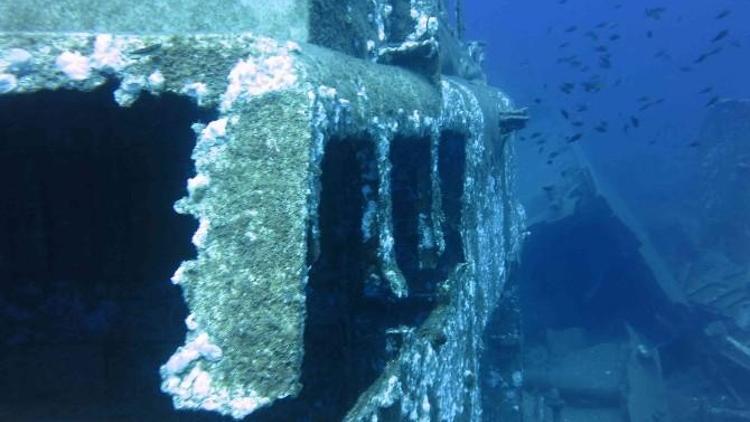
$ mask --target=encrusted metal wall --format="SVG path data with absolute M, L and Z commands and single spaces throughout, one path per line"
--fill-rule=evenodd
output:
M 241 418 L 301 394 L 306 329 L 309 325 L 309 273 L 321 255 L 321 172 L 327 144 L 335 140 L 360 139 L 375 152 L 366 164 L 373 170 L 362 223 L 364 247 L 373 258 L 362 284 L 361 293 L 394 308 L 424 304 L 424 315 L 383 331 L 383 324 L 372 327 L 378 336 L 388 336 L 396 346 L 373 380 L 345 412 L 347 420 L 481 420 L 479 364 L 481 334 L 507 280 L 509 263 L 517 256 L 523 228 L 523 212 L 513 194 L 513 147 L 501 121 L 513 109 L 510 99 L 481 81 L 479 54 L 458 41 L 445 26 L 441 6 L 428 0 L 352 2 L 345 7 L 324 1 L 310 2 L 298 28 L 323 46 L 276 38 L 278 32 L 212 34 L 174 33 L 120 35 L 94 25 L 97 33 L 0 32 L 0 95 L 30 95 L 41 90 L 91 90 L 109 80 L 120 81 L 112 100 L 127 108 L 142 95 L 176 94 L 192 98 L 200 107 L 215 110 L 217 118 L 206 125 L 194 125 L 197 141 L 193 154 L 195 176 L 186 181 L 186 196 L 175 204 L 175 211 L 192 215 L 200 224 L 192 239 L 198 255 L 177 268 L 171 281 L 181 287 L 190 310 L 184 343 L 161 368 L 162 390 L 172 396 L 176 408 L 203 409 Z M 418 206 L 418 268 L 432 273 L 417 285 L 402 264 L 394 221 L 393 140 L 398 139 L 429 141 L 428 176 L 415 196 L 428 201 Z M 441 196 L 440 143 L 457 141 L 464 161 L 458 199 Z M 441 267 L 452 241 L 459 251 Z

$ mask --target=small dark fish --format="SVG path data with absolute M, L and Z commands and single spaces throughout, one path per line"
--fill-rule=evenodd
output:
M 700 63 L 704 61 L 711 56 L 718 54 L 722 51 L 722 47 L 717 47 L 707 52 L 702 54 L 695 60 L 694 59 L 694 63 Z
M 649 30 L 646 33 L 646 37 L 650 39 L 653 38 L 653 31 Z
M 605 21 L 606 22 L 602 22 L 597 25 L 596 26 L 595 28 L 599 29 L 603 29 L 610 23 Z
M 705 53 L 703 53 L 697 58 L 692 62 L 696 64 L 704 62 L 709 56 Z
M 666 51 L 667 50 L 661 49 L 654 55 L 654 58 L 669 60 L 671 59 L 671 55 Z
M 563 31 L 566 33 L 570 33 L 575 32 L 578 28 L 578 27 L 574 25 L 572 26 L 568 27 Z
M 554 190 L 555 189 L 554 185 L 544 185 L 546 186 L 542 186 L 542 189 L 547 192 L 550 192 Z
M 553 163 L 553 161 L 551 160 L 547 160 L 546 164 L 548 165 L 552 165 Z
M 558 47 L 560 48 L 564 48 L 570 45 L 570 42 L 565 42 L 561 43 Z
M 692 143 L 688 144 L 689 147 L 694 148 L 700 146 L 700 143 L 698 142 L 690 142 Z
M 715 17 L 715 19 L 722 19 L 726 17 L 731 14 L 731 10 L 727 9 L 723 10 L 718 14 Z
M 717 103 L 720 99 L 720 97 L 718 96 L 714 96 L 707 102 L 705 106 L 708 107 L 710 107 Z
M 646 17 L 656 20 L 660 20 L 661 19 L 663 14 L 666 12 L 666 8 L 662 7 L 657 7 L 653 8 L 649 8 L 645 9 L 644 13 Z
M 597 52 L 601 53 L 605 53 L 609 50 L 608 49 L 606 45 L 600 45 L 595 48 L 596 53 Z
M 587 81 L 582 83 L 584 91 L 590 93 L 594 92 L 592 93 L 600 92 L 602 88 L 602 86 L 600 82 L 596 80 L 591 80 L 593 81 Z
M 591 31 L 587 31 L 584 35 L 584 36 L 589 38 L 593 41 L 598 41 L 599 37 L 595 32 Z
M 708 86 L 710 87 L 707 87 L 698 92 L 698 94 L 707 94 L 714 90 L 712 86 Z
M 584 112 L 588 110 L 588 106 L 584 104 L 581 104 L 576 107 L 576 111 L 580 113 L 580 112 Z
M 567 94 L 570 94 L 574 88 L 575 86 L 575 84 L 567 82 L 561 85 L 560 88 L 561 91 Z
M 630 121 L 632 125 L 634 128 L 638 128 L 640 126 L 640 122 L 638 118 L 634 116 L 630 116 Z
M 600 124 L 594 127 L 595 130 L 600 133 L 606 133 L 608 129 L 606 124 Z
M 560 111 L 562 116 L 567 120 L 569 119 L 569 114 L 565 109 L 561 109 Z
M 567 138 L 567 142 L 570 143 L 576 142 L 576 141 L 580 140 L 583 136 L 583 134 L 581 133 L 577 133 Z
M 646 102 L 650 101 L 650 97 L 646 96 L 642 96 L 637 99 L 638 102 Z
M 549 159 L 553 159 L 557 157 L 560 154 L 557 152 L 551 152 L 548 157 Z
M 622 37 L 618 34 L 614 34 L 609 37 L 610 42 L 611 41 L 616 41 L 620 39 Z
M 659 98 L 661 99 L 657 99 L 650 102 L 644 103 L 640 108 L 639 106 L 639 111 L 643 111 L 653 106 L 658 105 L 664 102 L 666 100 L 663 98 Z
M 571 123 L 572 126 L 577 127 L 582 127 L 584 124 L 584 122 L 580 121 L 575 121 Z
M 541 136 L 543 134 L 540 132 L 535 132 L 530 135 L 531 140 L 532 139 L 535 139 Z
M 725 29 L 721 30 L 711 41 L 713 43 L 717 42 L 725 38 L 729 35 L 729 30 Z
M 541 98 L 534 98 L 534 103 L 539 104 L 543 103 L 542 102 Z

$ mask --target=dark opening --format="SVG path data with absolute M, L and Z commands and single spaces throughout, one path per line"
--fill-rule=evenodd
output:
M 375 238 L 365 238 L 366 215 L 378 189 L 374 143 L 368 136 L 329 140 L 325 148 L 322 166 L 319 212 L 320 235 L 320 255 L 312 265 L 307 287 L 307 315 L 305 330 L 305 354 L 301 378 L 303 389 L 297 398 L 281 400 L 268 408 L 260 409 L 246 419 L 254 421 L 340 421 L 363 392 L 380 376 L 387 362 L 396 356 L 403 338 L 389 329 L 401 326 L 416 327 L 423 322 L 435 305 L 435 287 L 463 257 L 459 228 L 464 165 L 463 138 L 453 136 L 441 150 L 441 182 L 447 206 L 446 212 L 451 232 L 446 251 L 432 268 L 420 268 L 418 221 L 420 211 L 429 216 L 431 205 L 430 139 L 400 138 L 391 144 L 392 176 L 392 200 L 397 262 L 409 282 L 410 296 L 404 300 L 368 293 L 369 278 L 378 272 Z M 383 411 L 384 416 L 398 414 L 395 407 Z
M 430 269 L 435 267 L 437 256 L 437 246 L 434 239 L 431 208 L 432 200 L 431 157 L 430 138 L 397 137 L 392 141 L 390 155 L 392 166 L 391 193 L 392 201 L 394 248 L 398 265 L 408 284 L 410 297 L 431 300 L 434 293 L 436 280 Z
M 195 256 L 190 239 L 197 225 L 191 217 L 177 215 L 172 209 L 173 202 L 184 194 L 186 179 L 194 173 L 190 155 L 195 136 L 189 126 L 196 121 L 211 119 L 188 100 L 177 96 L 143 97 L 130 108 L 119 108 L 113 101 L 113 83 L 87 93 L 66 90 L 0 97 L 0 177 L 4 184 L 0 209 L 0 333 L 3 351 L 0 361 L 0 420 L 65 420 L 88 421 L 117 420 L 177 420 L 170 398 L 159 391 L 159 367 L 183 340 L 186 311 L 179 289 L 168 281 L 180 261 Z
M 455 133 L 445 133 L 441 138 L 438 150 L 438 175 L 440 184 L 442 207 L 445 219 L 442 228 L 445 238 L 445 249 L 439 257 L 432 229 L 434 225 L 431 212 L 432 197 L 431 174 L 431 153 L 429 138 L 395 138 L 391 146 L 392 176 L 392 196 L 395 249 L 397 262 L 408 283 L 410 293 L 409 298 L 410 303 L 423 302 L 430 304 L 435 303 L 438 284 L 446 279 L 456 265 L 464 260 L 462 239 L 460 230 L 465 167 L 465 138 Z
M 301 378 L 303 389 L 298 398 L 279 401 L 269 408 L 261 409 L 247 419 L 255 421 L 330 421 L 341 420 L 359 396 L 379 376 L 392 353 L 387 346 L 385 329 L 398 325 L 398 313 L 392 310 L 393 304 L 365 293 L 367 279 L 376 269 L 374 258 L 377 241 L 364 239 L 363 217 L 368 204 L 366 192 L 378 192 L 377 178 L 372 175 L 375 158 L 374 143 L 365 135 L 342 139 L 332 139 L 327 142 L 322 163 L 321 194 L 319 209 L 320 239 L 320 255 L 312 265 L 307 287 L 307 314 L 304 343 L 305 352 Z
M 464 261 L 463 240 L 460 231 L 460 227 L 462 219 L 464 185 L 466 161 L 466 138 L 460 134 L 452 132 L 445 132 L 441 136 L 438 152 L 438 170 L 440 179 L 442 207 L 445 219 L 443 230 L 445 238 L 446 247 L 441 259 L 439 267 L 444 278 L 458 264 Z
M 384 348 L 382 334 L 382 318 L 371 307 L 363 293 L 371 254 L 363 241 L 362 220 L 366 203 L 362 190 L 369 181 L 365 181 L 367 163 L 374 163 L 374 145 L 368 138 L 332 139 L 326 146 L 322 167 L 322 189 L 319 213 L 321 230 L 321 255 L 312 268 L 308 288 L 308 314 L 305 337 L 305 369 L 303 381 L 305 397 L 316 397 L 309 402 L 307 411 L 316 414 L 312 408 L 319 406 L 321 420 L 341 420 L 361 392 L 377 377 L 384 362 L 378 362 Z

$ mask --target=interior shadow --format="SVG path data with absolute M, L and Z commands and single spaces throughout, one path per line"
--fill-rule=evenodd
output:
M 169 397 L 159 391 L 159 367 L 183 340 L 186 311 L 179 289 L 168 281 L 180 261 L 195 256 L 190 239 L 197 225 L 191 217 L 178 215 L 172 209 L 173 202 L 185 194 L 185 181 L 194 173 L 190 156 L 195 137 L 190 124 L 213 117 L 181 96 L 143 97 L 130 108 L 119 108 L 113 101 L 113 82 L 89 92 L 63 90 L 0 96 L 0 177 L 3 181 L 3 198 L 0 202 L 0 338 L 4 352 L 0 364 L 0 419 L 12 416 L 12 420 L 177 420 Z

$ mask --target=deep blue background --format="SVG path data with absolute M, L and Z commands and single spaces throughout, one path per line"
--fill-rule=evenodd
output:
M 711 98 L 750 98 L 750 0 L 664 0 L 659 2 L 640 0 L 568 0 L 562 4 L 557 0 L 464 0 L 466 39 L 487 41 L 486 69 L 490 83 L 508 93 L 518 105 L 531 107 L 532 123 L 526 134 L 540 129 L 553 142 L 564 144 L 564 138 L 580 131 L 584 134 L 580 144 L 595 166 L 635 208 L 664 199 L 661 193 L 689 180 L 693 170 L 699 168 L 702 150 L 686 146 L 695 139 Z M 578 84 L 569 95 L 559 91 L 563 82 L 580 83 L 598 74 L 602 89 L 597 93 L 585 93 Z M 533 179 L 533 161 L 546 162 L 546 155 L 521 152 L 521 179 Z M 597 45 L 606 45 L 611 56 L 612 68 L 598 68 L 599 53 L 594 50 Z M 665 98 L 661 104 L 639 113 L 638 97 Z M 557 59 L 573 55 L 591 68 L 585 73 Z M 571 119 L 585 122 L 582 128 L 573 128 L 561 117 L 560 108 L 570 111 Z M 721 47 L 722 51 L 699 64 L 693 61 L 713 47 Z M 645 9 L 657 7 L 666 9 L 658 20 L 646 16 Z M 594 131 L 592 127 L 600 121 L 608 121 L 610 130 L 603 134 Z M 640 120 L 640 128 L 622 131 L 632 115 Z M 723 28 L 730 31 L 727 37 L 716 43 L 710 42 Z M 595 43 L 585 32 L 594 30 L 601 40 Z M 573 111 L 577 105 L 587 105 L 588 111 L 579 114 Z M 722 19 L 715 18 L 724 9 L 731 13 Z M 705 87 L 714 87 L 710 94 L 699 94 Z M 603 21 L 608 24 L 606 29 L 594 29 Z M 668 57 L 654 57 L 661 50 L 667 53 Z M 614 34 L 621 36 L 617 41 L 608 40 Z M 574 32 L 565 32 L 572 26 L 578 26 Z M 679 70 L 685 66 L 692 67 L 691 71 Z

